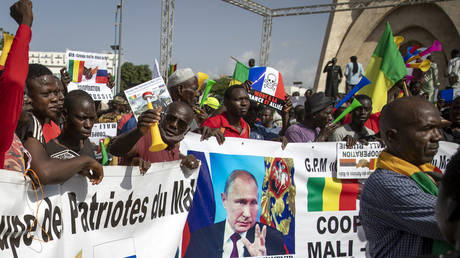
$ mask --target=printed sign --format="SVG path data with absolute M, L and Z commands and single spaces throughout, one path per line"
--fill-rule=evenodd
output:
M 345 142 L 337 142 L 337 178 L 344 179 L 363 179 L 368 177 L 376 168 L 377 159 L 379 155 L 383 148 L 379 142 L 369 142 L 367 146 L 360 143 L 356 143 L 352 148 L 348 149 Z
M 90 135 L 89 140 L 93 143 L 97 145 L 99 145 L 99 141 L 107 137 L 113 137 L 117 136 L 117 123 L 95 123 L 93 127 L 91 133 L 91 137 Z

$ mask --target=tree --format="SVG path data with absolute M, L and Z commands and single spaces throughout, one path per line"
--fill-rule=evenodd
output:
M 150 80 L 152 79 L 152 72 L 149 67 L 148 65 L 135 65 L 130 62 L 125 62 L 121 67 L 121 91 L 123 91 L 132 87 L 140 84 Z
M 210 92 L 211 93 L 215 95 L 221 96 L 223 98 L 225 91 L 229 86 L 229 85 L 231 78 L 227 76 L 224 75 L 217 79 L 215 79 L 216 83 L 212 88 Z

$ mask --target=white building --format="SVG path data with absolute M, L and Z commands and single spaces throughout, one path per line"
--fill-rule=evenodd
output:
M 65 52 L 47 52 L 33 51 L 29 51 L 29 63 L 32 64 L 32 63 L 41 64 L 47 67 L 52 71 L 54 75 L 60 77 L 60 70 L 66 66 Z M 108 73 L 114 74 L 114 68 L 116 69 L 114 61 L 115 55 L 112 53 L 108 53 L 107 67 Z M 0 53 L 1 55 L 1 50 Z

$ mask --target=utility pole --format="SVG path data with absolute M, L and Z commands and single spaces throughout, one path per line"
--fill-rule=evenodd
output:
M 123 4 L 123 0 L 120 0 L 120 5 L 119 3 L 118 7 L 120 11 L 119 29 L 118 48 L 117 73 L 117 77 L 115 94 L 117 94 L 120 92 L 121 88 L 121 62 L 122 42 L 122 14 Z

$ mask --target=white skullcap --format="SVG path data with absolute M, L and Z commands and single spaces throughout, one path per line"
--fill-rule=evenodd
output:
M 187 80 L 196 76 L 192 69 L 190 68 L 186 68 L 182 69 L 179 69 L 174 72 L 169 78 L 168 80 L 167 87 L 168 89 L 181 83 Z

